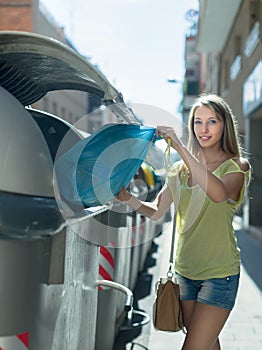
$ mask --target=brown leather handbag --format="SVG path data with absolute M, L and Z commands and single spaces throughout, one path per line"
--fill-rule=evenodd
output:
M 180 298 L 180 292 L 179 285 L 176 280 L 174 273 L 174 266 L 173 257 L 175 237 L 175 222 L 173 228 L 171 248 L 169 263 L 169 268 L 166 278 L 161 278 L 156 284 L 156 297 L 155 301 L 153 305 L 153 324 L 156 330 L 164 331 L 175 332 L 182 330 L 185 332 L 181 305 Z

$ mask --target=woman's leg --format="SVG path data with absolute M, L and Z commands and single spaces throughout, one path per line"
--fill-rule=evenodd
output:
M 225 309 L 214 306 L 209 305 L 194 301 L 183 301 L 182 305 L 185 325 L 187 329 L 187 333 L 182 349 L 185 350 L 219 350 L 220 348 L 218 336 L 224 325 L 230 313 L 230 310 Z
M 213 350 L 221 350 L 219 339 L 217 337 L 217 339 L 212 349 Z
M 183 315 L 185 327 L 188 329 L 188 327 L 192 314 L 193 313 L 196 302 L 197 301 L 194 300 L 190 301 L 182 301 Z M 217 339 L 212 349 L 213 350 L 221 350 L 219 339 L 217 337 Z
M 195 307 L 196 301 L 197 300 L 190 300 L 186 301 L 181 301 L 182 307 L 183 318 L 185 327 L 188 329 L 189 327 L 190 320 L 192 316 Z

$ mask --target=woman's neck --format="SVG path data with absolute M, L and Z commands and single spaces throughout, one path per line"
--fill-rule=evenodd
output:
M 202 156 L 200 160 L 201 163 L 206 165 L 206 166 L 210 165 L 217 164 L 221 163 L 230 158 L 230 156 L 224 152 L 221 148 L 217 149 L 202 149 Z

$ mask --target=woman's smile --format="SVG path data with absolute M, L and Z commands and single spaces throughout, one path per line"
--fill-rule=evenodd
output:
M 208 136 L 204 135 L 199 137 L 201 138 L 200 139 L 204 141 L 209 141 L 210 140 L 212 136 Z

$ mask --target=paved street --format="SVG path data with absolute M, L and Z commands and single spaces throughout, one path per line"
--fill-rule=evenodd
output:
M 262 277 L 261 271 L 262 263 L 262 242 L 243 231 L 237 231 L 237 234 L 242 257 L 242 266 L 239 292 L 234 310 L 231 314 L 227 323 L 220 336 L 222 348 L 224 350 L 262 350 Z M 152 309 L 152 304 L 155 298 L 154 289 L 155 283 L 160 276 L 165 276 L 169 257 L 169 248 L 171 237 L 171 225 L 168 225 L 163 234 L 156 238 L 154 242 L 155 252 L 153 252 L 149 260 L 147 269 L 140 277 L 140 281 L 138 281 L 137 303 L 136 308 L 146 311 L 151 317 Z M 182 332 L 176 333 L 171 333 L 159 332 L 154 330 L 151 322 L 143 327 L 141 332 L 133 339 L 128 342 L 122 347 L 118 344 L 117 350 L 125 349 L 130 350 L 148 349 L 153 350 L 168 349 L 179 350 L 183 341 L 184 336 Z M 151 293 L 139 299 L 139 290 L 147 284 L 151 277 Z M 120 335 L 124 338 L 124 333 Z

